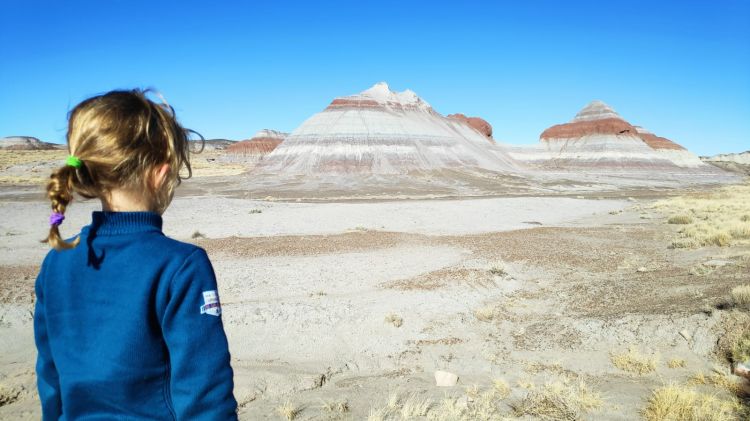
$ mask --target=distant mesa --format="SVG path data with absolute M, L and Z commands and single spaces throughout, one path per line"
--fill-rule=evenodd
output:
M 227 139 L 206 139 L 204 142 L 203 150 L 208 151 L 218 151 L 223 150 L 227 148 L 233 144 L 237 143 L 236 141 Z
M 709 157 L 701 157 L 702 160 L 707 163 L 728 171 L 734 172 L 747 175 L 750 175 L 750 151 L 746 151 L 739 153 L 721 154 Z
M 262 129 L 256 133 L 249 139 L 237 142 L 227 148 L 227 153 L 237 155 L 255 157 L 259 158 L 269 154 L 280 145 L 289 134 L 283 132 L 267 129 Z
M 641 127 L 632 125 L 620 116 L 612 107 L 596 99 L 581 109 L 570 122 L 553 126 L 543 131 L 540 137 L 541 147 L 524 150 L 517 149 L 511 154 L 516 158 L 543 167 L 573 168 L 654 169 L 698 168 L 706 169 L 706 165 L 695 155 L 673 141 L 656 135 Z
M 322 111 L 312 116 L 290 134 L 261 164 L 261 170 L 286 174 L 343 173 L 374 174 L 404 174 L 416 171 L 429 171 L 449 169 L 479 169 L 503 172 L 517 172 L 519 167 L 503 148 L 487 140 L 492 128 L 481 119 L 447 118 L 437 112 L 413 91 L 394 92 L 384 81 L 358 94 L 336 98 Z
M 454 119 L 463 122 L 467 124 L 471 127 L 478 131 L 492 141 L 492 126 L 485 120 L 479 117 L 468 117 L 461 113 L 457 113 L 448 115 L 447 118 Z
M 38 138 L 27 136 L 11 136 L 0 138 L 0 149 L 7 150 L 49 150 L 62 149 L 66 146 L 47 142 L 40 141 Z

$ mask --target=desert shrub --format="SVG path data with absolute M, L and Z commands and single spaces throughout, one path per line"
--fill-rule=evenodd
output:
M 478 321 L 487 322 L 491 321 L 494 317 L 495 313 L 494 307 L 490 306 L 484 306 L 474 310 L 474 314 Z
M 299 406 L 293 404 L 289 401 L 287 401 L 282 405 L 278 406 L 276 409 L 277 413 L 284 418 L 290 421 L 295 419 L 301 413 L 303 408 Z
M 667 365 L 668 367 L 673 369 L 686 367 L 686 361 L 683 359 L 675 358 L 668 360 Z
M 206 238 L 206 235 L 197 230 L 191 235 L 192 240 L 193 239 Z
M 735 307 L 746 310 L 750 310 L 750 284 L 746 285 L 738 286 L 731 290 L 731 297 Z
M 492 275 L 499 276 L 503 276 L 507 275 L 507 270 L 506 272 L 505 266 L 503 262 L 494 262 L 489 269 L 489 273 Z
M 644 355 L 634 348 L 630 348 L 627 352 L 615 353 L 610 353 L 610 359 L 614 366 L 624 371 L 639 375 L 647 374 L 655 371 L 658 361 L 658 356 L 654 355 Z
M 547 384 L 539 390 L 532 390 L 518 403 L 511 405 L 515 415 L 519 417 L 525 415 L 532 416 L 536 418 L 558 420 L 576 420 L 581 419 L 581 413 L 600 408 L 603 402 L 599 394 L 591 391 L 585 383 L 570 384 L 566 382 L 556 382 Z
M 645 420 L 650 421 L 728 421 L 738 419 L 739 404 L 735 401 L 720 400 L 713 395 L 699 393 L 687 387 L 671 384 L 654 391 L 642 413 Z
M 734 343 L 731 349 L 731 357 L 734 362 L 745 362 L 750 361 L 750 332 L 744 332 Z
M 249 214 L 261 214 L 262 212 L 262 210 L 260 209 L 253 209 L 249 211 Z
M 385 316 L 385 323 L 389 323 L 396 327 L 401 327 L 403 324 L 403 319 L 399 315 L 392 313 L 389 314 Z
M 350 411 L 349 403 L 345 400 L 341 400 L 339 401 L 322 401 L 321 407 L 324 411 L 334 413 L 346 413 Z
M 691 224 L 693 221 L 692 217 L 691 217 L 687 215 L 677 215 L 669 218 L 668 221 L 669 224 Z

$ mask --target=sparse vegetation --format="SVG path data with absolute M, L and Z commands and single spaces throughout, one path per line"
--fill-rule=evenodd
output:
M 639 375 L 647 374 L 655 371 L 659 359 L 657 355 L 644 355 L 634 348 L 631 347 L 627 352 L 615 353 L 610 353 L 610 359 L 614 366 L 624 371 Z
M 669 218 L 668 221 L 669 224 L 691 224 L 693 221 L 692 217 L 691 217 L 687 215 L 676 215 Z
M 491 275 L 498 276 L 503 276 L 507 275 L 507 270 L 506 272 L 505 266 L 503 262 L 496 262 L 490 266 L 489 272 Z
M 346 413 L 350 411 L 350 408 L 347 400 L 340 400 L 338 401 L 326 401 L 322 402 L 321 407 L 324 411 L 332 413 Z
M 495 308 L 491 306 L 484 306 L 474 310 L 474 314 L 477 320 L 484 322 L 489 322 L 494 318 L 495 314 Z
M 674 358 L 672 359 L 671 359 L 667 362 L 667 366 L 672 369 L 681 368 L 687 367 L 686 366 L 686 362 L 684 359 Z
M 716 396 L 697 392 L 688 387 L 671 384 L 654 391 L 643 411 L 644 418 L 648 421 L 729 421 L 738 419 L 739 404 L 735 401 L 720 400 Z
M 581 419 L 581 414 L 601 407 L 603 403 L 601 396 L 593 391 L 583 382 L 571 384 L 566 381 L 549 383 L 538 390 L 531 391 L 519 402 L 512 406 L 517 417 L 527 415 L 543 419 L 562 420 L 576 420 Z
M 401 327 L 403 324 L 403 319 L 399 315 L 392 313 L 389 314 L 385 316 L 385 323 L 389 323 L 396 327 Z
M 257 209 L 253 209 L 248 212 L 250 214 L 261 214 L 263 210 L 255 208 Z
M 282 405 L 278 406 L 276 409 L 277 413 L 287 420 L 291 421 L 295 419 L 301 413 L 303 408 L 299 406 L 293 404 L 289 401 L 287 401 Z
M 191 235 L 192 240 L 193 239 L 206 238 L 206 235 L 197 230 Z
M 9 388 L 3 385 L 0 385 L 0 407 L 13 403 L 17 401 L 20 395 L 20 390 L 15 388 Z
M 688 381 L 688 385 L 707 385 L 714 386 L 727 391 L 733 394 L 737 394 L 740 390 L 740 386 L 735 379 L 724 374 L 712 373 L 708 375 L 700 373 L 691 377 Z
M 746 310 L 750 310 L 750 284 L 735 287 L 731 291 L 731 296 L 734 306 L 738 308 Z
M 745 362 L 750 361 L 750 332 L 744 332 L 733 345 L 731 351 L 731 357 L 734 362 Z
M 750 184 L 744 184 L 724 187 L 713 192 L 705 193 L 698 193 L 659 201 L 651 208 L 675 215 L 668 219 L 668 223 L 685 224 L 679 231 L 679 238 L 672 242 L 671 248 L 692 248 L 712 245 L 722 247 L 734 244 L 750 244 L 750 188 Z

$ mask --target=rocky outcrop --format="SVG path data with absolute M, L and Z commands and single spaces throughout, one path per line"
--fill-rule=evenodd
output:
M 237 142 L 228 147 L 224 152 L 223 160 L 230 162 L 252 164 L 257 164 L 261 161 L 281 144 L 288 135 L 288 133 L 267 129 L 262 129 L 256 133 L 249 139 Z
M 468 117 L 461 113 L 447 115 L 447 119 L 448 118 L 454 119 L 465 123 L 479 132 L 485 136 L 492 141 L 492 133 L 493 135 L 492 127 L 487 121 L 481 118 L 477 117 Z
M 47 150 L 62 149 L 64 145 L 57 144 L 40 141 L 40 140 L 34 137 L 26 136 L 12 136 L 8 137 L 0 138 L 0 149 L 9 150 Z
M 288 136 L 266 159 L 261 165 L 264 170 L 289 174 L 344 173 L 376 174 L 405 174 L 415 171 L 430 171 L 450 169 L 479 169 L 495 171 L 518 171 L 518 166 L 505 150 L 494 142 L 488 142 L 486 132 L 482 133 L 465 121 L 444 117 L 412 91 L 393 92 L 386 83 L 381 82 L 358 94 L 334 99 L 323 111 L 312 116 Z

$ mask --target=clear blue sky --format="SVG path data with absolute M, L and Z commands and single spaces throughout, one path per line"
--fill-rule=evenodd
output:
M 750 2 L 744 0 L 616 1 L 575 1 L 535 0 L 508 2 L 368 1 L 241 2 L 197 1 L 68 1 L 2 0 L 0 7 L 0 136 L 28 135 L 63 143 L 67 111 L 85 97 L 115 88 L 156 87 L 174 105 L 183 123 L 210 138 L 244 139 L 263 127 L 291 131 L 338 96 L 359 92 L 382 80 L 398 90 L 411 88 L 443 114 L 458 112 L 485 117 L 494 127 L 496 138 L 512 143 L 534 143 L 545 127 L 567 121 L 592 98 L 610 103 L 626 120 L 681 143 L 699 155 L 750 149 Z

